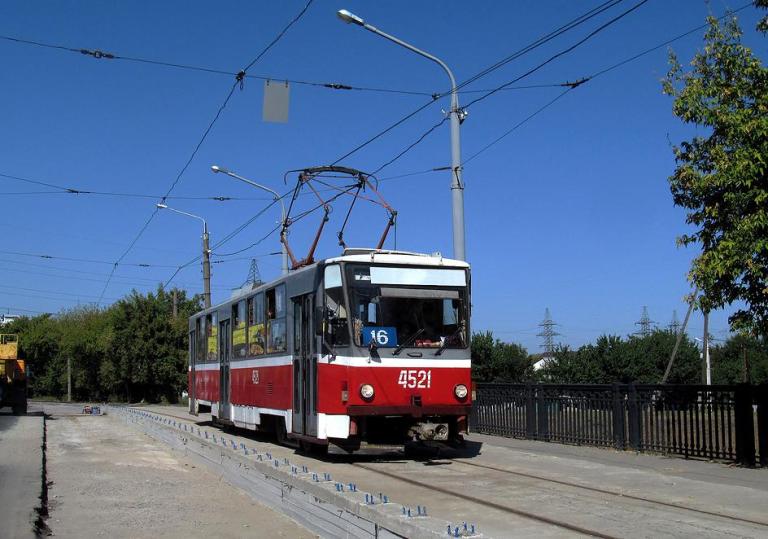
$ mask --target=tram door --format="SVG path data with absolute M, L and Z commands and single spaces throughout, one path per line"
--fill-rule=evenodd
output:
M 231 354 L 230 345 L 231 341 L 230 336 L 230 318 L 219 322 L 219 361 L 220 375 L 219 398 L 219 412 L 218 417 L 221 419 L 231 419 L 230 414 L 230 362 Z
M 189 414 L 198 415 L 196 411 L 196 385 L 197 385 L 195 364 L 197 359 L 197 331 L 192 331 L 189 335 L 189 373 L 188 402 Z M 199 328 L 199 321 L 197 325 Z
M 292 428 L 294 433 L 312 436 L 317 436 L 317 414 L 316 410 L 317 394 L 317 359 L 315 355 L 314 334 L 312 329 L 313 301 L 312 295 L 306 295 L 293 298 L 293 399 L 293 415 Z

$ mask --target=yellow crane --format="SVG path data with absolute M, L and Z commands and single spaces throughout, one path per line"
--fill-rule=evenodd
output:
M 14 415 L 25 415 L 27 410 L 27 381 L 25 360 L 18 358 L 18 335 L 12 334 L 0 334 L 0 408 L 7 406 L 12 408 Z

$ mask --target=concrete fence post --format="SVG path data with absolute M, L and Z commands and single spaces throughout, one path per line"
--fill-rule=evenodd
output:
M 626 447 L 625 424 L 625 417 L 624 394 L 619 383 L 612 384 L 612 401 L 613 409 L 612 413 L 613 423 L 613 431 L 614 445 L 616 449 L 622 450 Z
M 736 445 L 736 459 L 738 463 L 747 466 L 755 466 L 756 455 L 754 425 L 754 417 L 752 392 L 752 388 L 750 384 L 738 384 L 735 389 L 734 398 L 735 429 Z

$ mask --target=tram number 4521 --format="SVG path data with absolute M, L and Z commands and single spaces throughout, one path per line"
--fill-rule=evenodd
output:
M 398 379 L 398 384 L 405 388 L 431 388 L 431 370 L 421 370 L 409 369 L 407 370 L 401 370 Z

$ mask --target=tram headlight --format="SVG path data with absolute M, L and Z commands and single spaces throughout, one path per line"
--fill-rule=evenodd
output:
M 369 400 L 373 398 L 374 394 L 374 389 L 372 385 L 368 384 L 363 384 L 360 388 L 360 393 L 363 399 Z
M 463 384 L 459 384 L 455 386 L 454 391 L 455 396 L 459 399 L 462 400 L 466 398 L 468 393 L 467 387 Z

